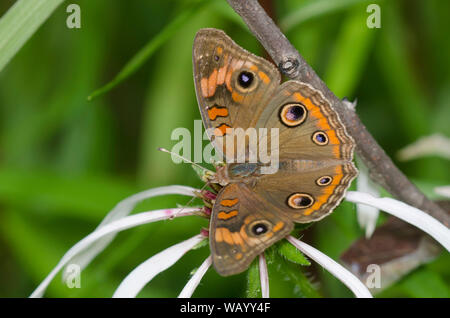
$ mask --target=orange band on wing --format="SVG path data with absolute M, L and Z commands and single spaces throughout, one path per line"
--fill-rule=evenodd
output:
M 278 231 L 284 227 L 284 222 L 281 221 L 279 222 L 274 226 L 272 230 L 274 231 L 272 232 L 276 232 Z
M 208 97 L 212 97 L 215 93 L 217 86 L 217 77 L 218 73 L 217 69 L 214 69 L 214 70 L 209 77 L 210 78 L 202 78 L 200 82 L 201 89 L 202 93 L 202 96 L 206 98 Z
M 234 243 L 231 233 L 228 229 L 221 227 L 216 229 L 215 238 L 216 242 L 224 242 L 230 245 L 233 245 Z
M 216 80 L 217 82 L 217 76 L 218 72 L 217 69 L 214 69 L 214 70 L 210 76 L 208 80 L 208 97 L 210 97 L 214 95 L 216 90 L 217 85 Z
M 232 98 L 235 102 L 239 103 L 243 101 L 244 97 L 243 95 L 236 93 L 238 92 L 233 92 L 232 94 Z
M 244 241 L 248 238 L 246 235 L 244 236 L 241 235 L 242 231 L 238 232 L 230 232 L 227 228 L 221 227 L 220 227 L 216 229 L 215 237 L 215 241 L 218 242 L 224 242 L 228 244 L 229 245 L 240 245 L 244 253 L 247 250 L 246 245 Z
M 266 84 L 269 84 L 271 80 L 270 79 L 267 75 L 267 74 L 261 71 L 260 72 L 259 70 L 258 75 L 262 81 Z
M 222 107 L 214 106 L 213 107 L 208 109 L 208 118 L 209 116 L 210 120 L 214 120 L 218 117 L 227 117 L 228 115 L 228 110 L 226 107 Z
M 238 213 L 238 211 L 237 210 L 233 210 L 229 212 L 228 213 L 223 211 L 219 212 L 218 214 L 218 218 L 222 220 L 227 220 L 237 215 Z
M 229 207 L 234 206 L 237 202 L 238 204 L 239 199 L 237 198 L 233 199 L 225 199 L 219 202 L 223 206 Z
M 252 64 L 249 66 L 250 70 L 251 70 L 256 72 L 258 69 L 258 67 L 256 65 Z
M 220 126 L 216 127 L 216 129 L 214 131 L 215 136 L 224 136 L 226 133 L 227 128 L 232 128 L 229 125 L 225 124 L 221 124 Z

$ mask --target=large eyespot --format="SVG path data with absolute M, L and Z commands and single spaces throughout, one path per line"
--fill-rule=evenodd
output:
M 316 131 L 312 136 L 312 140 L 315 144 L 320 145 L 327 145 L 329 140 L 327 135 L 324 132 L 320 131 Z
M 287 204 L 292 208 L 297 209 L 301 209 L 310 207 L 314 202 L 314 198 L 310 195 L 305 193 L 294 193 L 289 196 L 287 200 Z
M 301 104 L 297 103 L 288 103 L 281 107 L 279 115 L 282 123 L 289 127 L 294 127 L 299 125 L 304 122 L 307 116 L 307 111 L 305 106 Z
M 255 236 L 259 236 L 264 234 L 268 232 L 271 228 L 272 227 L 270 223 L 264 220 L 257 220 L 253 222 L 249 225 L 249 227 L 250 233 Z
M 328 176 L 323 176 L 321 177 L 316 180 L 316 184 L 319 186 L 326 186 L 330 184 L 331 184 L 332 180 L 333 180 L 332 177 Z
M 258 81 L 254 73 L 250 71 L 246 70 L 238 73 L 236 78 L 235 79 L 235 85 L 238 91 L 242 92 L 243 93 L 247 93 L 253 91 L 257 86 Z
M 241 87 L 245 89 L 249 88 L 253 82 L 254 78 L 254 74 L 246 71 L 242 71 L 238 76 L 238 82 Z

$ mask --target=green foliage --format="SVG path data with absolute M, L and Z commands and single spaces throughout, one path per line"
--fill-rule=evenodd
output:
M 246 297 L 249 298 L 261 298 L 261 294 L 260 275 L 258 262 L 259 262 L 258 258 L 256 258 L 251 264 L 247 272 L 247 282 Z
M 82 29 L 66 28 L 66 4 L 61 0 L 19 1 L 0 2 L 0 254 L 0 296 L 27 297 L 56 264 L 67 249 L 93 230 L 115 204 L 129 195 L 150 187 L 179 184 L 200 188 L 203 184 L 188 164 L 175 165 L 168 155 L 157 151 L 158 146 L 170 149 L 177 141 L 171 140 L 171 131 L 179 126 L 194 131 L 193 120 L 200 120 L 192 78 L 192 42 L 197 29 L 204 27 L 216 27 L 224 30 L 242 46 L 263 57 L 264 51 L 237 15 L 222 0 L 204 1 L 173 0 L 169 1 L 140 1 L 80 0 Z M 431 197 L 436 198 L 433 187 L 450 183 L 448 162 L 441 158 L 423 158 L 410 162 L 396 162 L 396 151 L 425 134 L 440 133 L 450 137 L 450 98 L 450 43 L 448 39 L 450 3 L 444 1 L 284 0 L 273 2 L 277 20 L 293 44 L 338 96 L 358 99 L 357 113 L 374 137 L 407 175 Z M 112 243 L 82 274 L 82 289 L 68 289 L 57 277 L 45 295 L 52 297 L 110 297 L 126 274 L 155 253 L 199 233 L 199 229 L 208 227 L 207 219 L 192 216 L 147 225 L 120 233 Z M 354 297 L 347 287 L 283 240 L 266 251 L 272 297 Z M 344 202 L 328 217 L 302 232 L 304 240 L 336 260 L 364 232 L 358 227 L 354 206 Z M 382 297 L 449 297 L 449 255 L 442 255 L 432 262 L 417 269 L 377 296 Z M 195 293 L 196 297 L 261 296 L 258 263 L 256 259 L 246 273 L 224 278 L 210 269 Z M 173 267 L 154 278 L 139 297 L 176 297 L 187 281 L 190 271 L 209 255 L 209 248 L 199 248 L 187 254 Z M 157 197 L 136 207 L 136 212 L 187 204 L 191 198 L 177 196 Z M 380 4 L 382 29 L 368 29 L 365 24 L 367 3 Z M 303 231 L 306 227 L 298 225 L 295 232 Z
M 113 80 L 109 82 L 104 86 L 98 89 L 88 96 L 88 100 L 92 100 L 94 98 L 107 92 L 125 80 L 140 68 L 153 54 L 161 46 L 178 31 L 178 29 L 184 25 L 191 18 L 194 13 L 197 13 L 200 6 L 206 4 L 205 0 L 194 2 L 194 4 L 187 8 L 181 11 L 181 13 L 160 32 L 154 37 L 130 59 L 120 72 L 115 76 Z
M 267 260 L 271 285 L 271 295 L 275 297 L 299 297 L 316 298 L 321 297 L 316 288 L 307 276 L 306 271 L 304 266 L 309 266 L 310 262 L 305 257 L 305 256 L 286 240 L 283 240 L 270 248 L 265 252 Z
M 283 240 L 275 245 L 278 253 L 287 260 L 296 264 L 307 266 L 311 265 L 311 264 L 301 252 L 295 247 L 291 244 L 285 240 Z
M 15 3 L 13 7 L 0 19 L 0 72 L 4 67 L 13 57 L 17 52 L 36 31 L 47 19 L 53 12 L 64 0 L 48 0 L 34 1 L 20 0 Z

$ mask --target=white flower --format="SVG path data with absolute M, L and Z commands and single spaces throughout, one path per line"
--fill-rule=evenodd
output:
M 48 285 L 59 271 L 66 265 L 76 263 L 75 259 L 86 265 L 107 246 L 117 232 L 139 225 L 166 219 L 197 214 L 208 217 L 212 211 L 208 208 L 182 208 L 159 210 L 140 213 L 131 216 L 127 216 L 138 202 L 157 195 L 170 194 L 181 194 L 193 196 L 201 192 L 193 188 L 178 186 L 173 186 L 154 189 L 142 192 L 122 201 L 110 212 L 97 229 L 72 247 L 62 258 L 57 265 L 31 295 L 31 297 L 42 297 Z M 157 275 L 171 266 L 190 250 L 207 238 L 207 231 L 202 231 L 201 233 L 168 248 L 153 256 L 135 268 L 122 282 L 114 293 L 114 297 L 134 297 Z M 376 198 L 367 193 L 355 192 L 348 192 L 345 197 L 347 201 L 373 206 L 389 213 L 423 230 L 432 236 L 449 251 L 450 245 L 450 231 L 442 224 L 427 214 L 402 202 L 389 198 Z M 303 253 L 318 263 L 349 287 L 356 297 L 372 297 L 366 286 L 355 276 L 341 265 L 313 247 L 289 235 L 287 240 Z M 211 265 L 211 257 L 208 257 L 195 272 L 181 292 L 178 297 L 190 297 Z M 259 267 L 262 297 L 269 297 L 269 281 L 265 257 L 263 253 L 259 257 Z M 215 198 L 215 194 L 205 190 L 200 193 L 204 200 L 210 204 Z
M 365 229 L 365 236 L 367 239 L 371 237 L 375 229 L 379 213 L 379 209 L 375 207 L 369 205 L 363 204 L 356 204 L 358 222 L 361 228 Z M 359 192 L 363 192 L 368 193 L 376 197 L 380 196 L 379 195 L 379 190 L 377 186 L 373 183 L 369 177 L 369 173 L 367 168 L 363 162 L 357 156 L 357 162 L 359 170 L 358 176 L 356 180 L 356 186 Z
M 287 240 L 302 252 L 321 265 L 333 275 L 341 281 L 359 298 L 371 298 L 372 296 L 370 292 L 366 286 L 355 276 L 341 265 L 321 252 L 309 245 L 291 236 L 288 236 Z
M 450 230 L 444 225 L 428 214 L 418 209 L 400 201 L 390 198 L 376 198 L 366 193 L 350 191 L 345 196 L 346 200 L 355 203 L 360 203 L 373 206 L 407 222 L 415 226 L 428 234 L 432 237 L 448 250 L 450 250 Z
M 450 185 L 445 185 L 447 186 L 442 186 L 436 187 L 434 188 L 434 192 L 441 196 L 448 198 L 450 198 Z
M 135 297 L 150 280 L 158 274 L 171 266 L 183 256 L 187 252 L 193 248 L 206 237 L 200 234 L 187 240 L 172 246 L 161 252 L 155 255 L 134 269 L 122 282 L 114 293 L 113 297 L 118 298 L 131 297 Z
M 152 189 L 133 195 L 118 203 L 114 209 L 108 214 L 94 232 L 90 234 L 76 244 L 65 254 L 57 265 L 29 297 L 42 297 L 47 287 L 53 279 L 63 267 L 69 264 L 76 264 L 83 268 L 111 242 L 117 232 L 140 225 L 170 218 L 191 215 L 200 208 L 166 209 L 140 213 L 132 216 L 126 216 L 132 211 L 136 204 L 148 198 L 160 195 L 175 194 L 181 194 L 193 196 L 197 190 L 189 187 L 179 186 L 171 186 Z
M 191 297 L 196 288 L 199 284 L 204 275 L 211 265 L 212 264 L 212 260 L 211 256 L 208 256 L 198 269 L 196 270 L 194 274 L 185 286 L 179 295 L 178 298 L 187 298 Z
M 269 298 L 269 280 L 267 266 L 265 258 L 264 253 L 263 253 L 259 255 L 259 272 L 260 276 L 261 288 L 262 298 Z
M 402 149 L 398 151 L 397 156 L 399 160 L 403 161 L 407 161 L 428 156 L 438 156 L 446 159 L 450 159 L 450 139 L 444 135 L 436 133 L 432 135 L 422 137 L 417 140 L 411 144 L 406 146 Z

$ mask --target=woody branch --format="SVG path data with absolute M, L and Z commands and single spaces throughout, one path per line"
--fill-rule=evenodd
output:
M 281 72 L 289 78 L 308 83 L 322 92 L 338 113 L 348 132 L 356 142 L 356 151 L 369 170 L 371 178 L 397 198 L 428 213 L 449 227 L 450 221 L 450 216 L 436 204 L 427 198 L 395 165 L 365 127 L 353 109 L 339 99 L 325 84 L 308 64 L 266 13 L 257 0 L 227 0 L 229 4 L 241 17 L 255 36 L 264 47 L 277 65 Z

